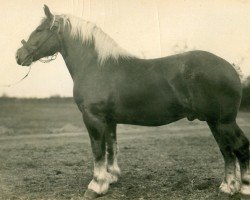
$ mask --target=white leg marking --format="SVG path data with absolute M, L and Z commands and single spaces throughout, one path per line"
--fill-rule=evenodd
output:
M 111 177 L 110 183 L 114 183 L 118 181 L 118 177 L 121 173 L 120 169 L 118 165 L 116 157 L 114 159 L 113 165 L 109 165 L 108 168 L 108 172 L 110 173 Z
M 242 184 L 241 188 L 240 193 L 247 196 L 250 196 L 250 186 L 248 185 Z
M 220 188 L 221 192 L 226 193 L 232 195 L 238 192 L 239 192 L 240 188 L 240 184 L 239 180 L 236 179 L 235 175 L 231 174 L 232 175 L 227 175 L 226 182 L 225 180 L 221 183 Z
M 236 159 L 236 167 L 235 172 L 237 180 L 241 181 L 241 174 L 240 167 L 238 159 Z
M 111 177 L 110 183 L 114 183 L 118 181 L 118 178 L 121 172 L 120 173 L 120 169 L 118 165 L 117 160 L 118 148 L 116 140 L 115 142 L 114 140 L 112 146 L 113 151 L 113 155 L 112 156 L 108 158 L 108 172 L 110 173 Z
M 115 174 L 120 175 L 121 171 L 120 173 L 120 169 L 117 162 L 117 160 L 115 157 L 113 165 L 108 166 L 108 170 L 111 172 Z
M 226 172 L 225 178 L 221 184 L 220 187 L 221 192 L 226 193 L 232 195 L 239 192 L 241 188 L 241 179 L 240 168 L 237 158 L 236 161 L 235 166 L 227 166 L 226 169 L 225 174 Z
M 250 184 L 249 186 L 250 180 L 250 172 L 248 171 L 243 174 L 242 175 L 242 183 L 240 193 L 244 195 L 250 196 Z

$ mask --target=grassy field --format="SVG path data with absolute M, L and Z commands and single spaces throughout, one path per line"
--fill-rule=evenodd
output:
M 48 199 L 52 200 L 81 199 L 92 176 L 92 156 L 87 132 L 82 122 L 81 115 L 74 103 L 70 100 L 13 100 L 0 100 L 0 199 Z M 122 175 L 118 183 L 112 185 L 106 196 L 99 198 L 100 200 L 127 199 L 177 200 L 181 199 L 194 200 L 240 199 L 239 195 L 229 197 L 218 194 L 218 188 L 223 177 L 224 169 L 222 157 L 216 144 L 206 124 L 198 121 L 190 122 L 183 120 L 166 126 L 153 128 L 122 125 L 118 125 L 119 163 L 122 171 Z M 250 139 L 250 113 L 241 112 L 237 121 Z

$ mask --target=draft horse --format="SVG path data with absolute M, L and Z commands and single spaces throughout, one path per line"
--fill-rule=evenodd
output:
M 148 126 L 158 126 L 168 124 L 183 118 L 190 120 L 198 119 L 202 121 L 206 121 L 219 147 L 225 162 L 225 176 L 220 186 L 221 191 L 232 195 L 239 192 L 250 196 L 249 150 L 249 141 L 236 123 L 236 117 L 240 105 L 242 93 L 241 83 L 238 74 L 232 65 L 223 59 L 211 53 L 203 51 L 192 51 L 180 54 L 154 59 L 140 59 L 128 53 L 120 47 L 107 35 L 93 23 L 68 15 L 53 15 L 45 4 L 44 11 L 46 16 L 41 23 L 31 34 L 27 42 L 23 40 L 23 46 L 16 52 L 16 60 L 19 65 L 27 66 L 43 57 L 50 56 L 58 52 L 62 55 L 74 83 L 73 95 L 76 103 L 83 116 L 83 120 L 89 133 L 94 159 L 94 167 L 93 178 L 89 184 L 84 196 L 89 199 L 93 199 L 107 192 L 110 184 L 117 181 L 120 171 L 117 162 L 117 147 L 116 128 L 117 124 L 128 124 Z M 237 162 L 240 167 L 241 177 L 236 177 L 236 168 Z

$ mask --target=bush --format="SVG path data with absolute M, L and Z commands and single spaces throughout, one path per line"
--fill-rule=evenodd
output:
M 241 109 L 250 109 L 250 75 L 243 83 L 243 90 L 241 105 Z

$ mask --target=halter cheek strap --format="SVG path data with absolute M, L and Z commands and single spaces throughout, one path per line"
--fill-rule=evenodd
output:
M 53 18 L 50 28 L 50 29 L 53 33 L 56 29 L 57 31 L 58 37 L 61 48 L 62 46 L 62 39 L 61 35 L 63 31 L 61 28 L 60 17 L 58 20 L 57 18 L 54 14 Z
M 53 16 L 53 20 L 50 27 L 50 30 L 52 30 L 53 25 L 54 27 L 55 20 L 56 18 L 54 14 Z
M 60 45 L 61 47 L 61 40 L 62 40 L 60 36 L 60 23 L 57 19 L 56 21 L 56 17 L 54 14 L 53 18 L 50 28 L 50 29 L 53 33 L 56 29 L 57 31 L 58 37 Z M 42 58 L 38 60 L 43 63 L 48 63 L 56 59 L 58 54 L 58 52 L 54 54 L 54 55 L 46 57 L 48 59 L 44 59 Z
M 53 31 L 57 29 L 57 33 L 61 32 L 60 31 L 60 24 L 59 20 L 57 20 L 55 15 L 54 14 L 53 18 L 50 28 L 51 31 Z

